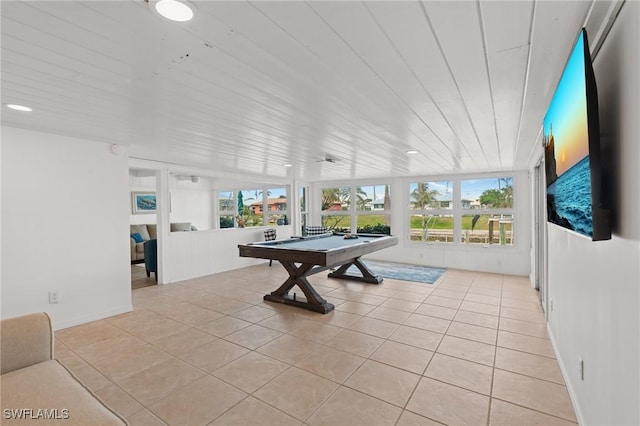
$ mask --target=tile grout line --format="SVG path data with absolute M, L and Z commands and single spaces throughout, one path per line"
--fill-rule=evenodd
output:
M 494 349 L 493 366 L 492 370 L 490 390 L 489 401 L 489 407 L 487 419 L 487 426 L 489 426 L 491 422 L 491 417 L 493 410 L 493 395 L 495 383 L 496 361 L 497 360 L 498 344 L 499 330 L 496 333 L 496 339 Z M 501 281 L 501 286 L 500 293 L 501 291 L 500 300 L 500 304 L 499 313 L 500 314 L 502 309 L 502 296 L 504 285 L 504 274 Z M 500 315 L 499 315 L 498 326 L 500 321 Z

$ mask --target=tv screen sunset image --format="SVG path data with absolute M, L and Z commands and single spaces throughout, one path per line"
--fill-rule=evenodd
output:
M 572 52 L 545 117 L 543 130 L 545 150 L 545 167 L 547 187 L 547 209 L 549 221 L 587 236 L 592 236 L 592 207 L 587 105 L 584 40 L 584 33 L 581 33 Z

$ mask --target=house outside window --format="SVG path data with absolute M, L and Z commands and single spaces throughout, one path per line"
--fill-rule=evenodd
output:
M 288 211 L 287 189 L 283 187 L 278 188 L 267 188 L 266 199 L 267 208 L 266 221 L 268 226 L 285 225 L 289 223 L 289 220 L 287 215 Z

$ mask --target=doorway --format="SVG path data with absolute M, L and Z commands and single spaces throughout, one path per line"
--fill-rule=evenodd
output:
M 131 290 L 157 284 L 155 272 L 151 272 L 148 278 L 144 257 L 144 246 L 148 240 L 157 239 L 156 227 L 157 219 L 156 196 L 156 171 L 148 169 L 129 168 L 129 187 L 131 208 L 129 221 L 130 227 Z
M 547 248 L 546 225 L 546 186 L 545 188 L 544 158 L 541 158 L 534 170 L 534 218 L 535 224 L 534 269 L 533 267 L 535 288 L 539 291 L 541 302 L 546 318 L 548 319 L 548 292 L 546 274 L 546 260 Z

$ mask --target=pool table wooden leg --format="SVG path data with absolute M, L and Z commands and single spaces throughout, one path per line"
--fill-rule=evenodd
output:
M 357 258 L 350 262 L 341 266 L 335 271 L 328 274 L 328 277 L 333 278 L 353 280 L 367 283 L 376 284 L 380 284 L 383 280 L 383 278 L 375 275 Z M 359 276 L 346 274 L 346 272 L 353 264 L 359 269 L 363 276 Z
M 280 262 L 289 273 L 289 278 L 276 290 L 264 296 L 264 300 L 300 307 L 313 311 L 325 314 L 333 310 L 335 306 L 328 302 L 319 295 L 309 282 L 306 277 L 311 274 L 314 264 L 302 264 L 298 266 L 293 262 L 281 261 Z M 306 302 L 297 300 L 295 294 L 293 296 L 289 295 L 290 290 L 296 285 L 302 290 L 307 301 Z

